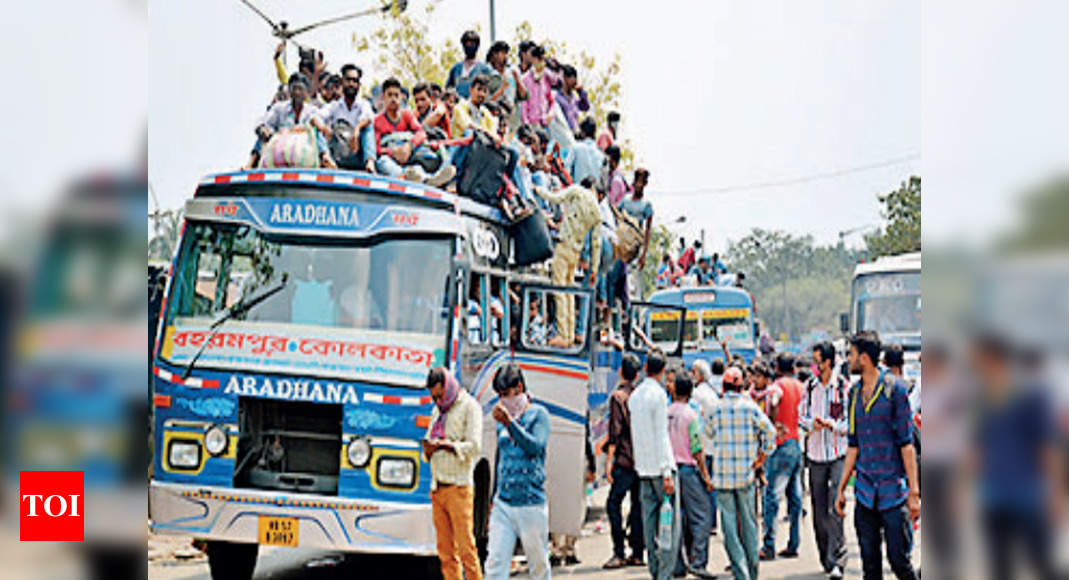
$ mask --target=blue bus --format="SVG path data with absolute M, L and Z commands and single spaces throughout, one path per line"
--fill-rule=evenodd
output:
M 515 361 L 524 371 L 530 393 L 552 414 L 547 466 L 550 531 L 578 535 L 585 514 L 585 447 L 589 423 L 604 423 L 600 404 L 611 384 L 604 368 L 595 373 L 594 360 L 607 361 L 591 332 L 591 291 L 577 286 L 553 287 L 543 266 L 515 266 L 508 224 L 497 210 L 428 186 L 356 172 L 304 169 L 256 170 L 207 176 L 186 205 L 183 232 L 163 299 L 152 366 L 154 460 L 149 495 L 151 528 L 157 532 L 206 537 L 213 577 L 248 578 L 255 565 L 258 545 L 317 547 L 346 551 L 436 555 L 429 492 L 432 474 L 419 449 L 428 427 L 433 403 L 423 384 L 430 367 L 446 365 L 484 408 L 482 451 L 475 467 L 475 534 L 481 544 L 486 538 L 496 441 L 491 380 L 502 364 Z M 567 347 L 550 346 L 545 332 L 561 300 L 575 300 L 575 342 Z
M 652 313 L 649 318 L 648 333 L 651 341 L 669 351 L 674 348 L 678 337 L 681 317 L 686 319 L 682 327 L 683 339 L 682 361 L 689 368 L 695 360 L 702 359 L 709 361 L 726 358 L 719 341 L 725 340 L 731 353 L 741 355 L 748 363 L 753 360 L 756 350 L 756 341 L 759 334 L 754 318 L 753 300 L 748 292 L 737 287 L 703 286 L 666 289 L 655 292 L 649 299 L 649 303 L 685 308 L 684 312 L 665 310 Z

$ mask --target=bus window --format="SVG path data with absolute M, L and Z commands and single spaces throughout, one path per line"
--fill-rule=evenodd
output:
M 671 355 L 678 354 L 682 345 L 683 333 L 689 329 L 693 336 L 697 337 L 697 319 L 683 308 L 674 306 L 634 302 L 629 312 L 628 350 L 643 352 L 655 348 Z
M 580 290 L 525 288 L 523 295 L 523 311 L 521 339 L 522 346 L 532 350 L 576 354 L 586 350 L 591 309 L 590 293 Z
M 498 276 L 490 276 L 489 302 L 486 312 L 489 323 L 491 343 L 494 346 L 505 346 L 508 335 L 508 326 L 507 301 L 503 299 L 506 288 L 505 278 Z
M 470 279 L 466 309 L 466 321 L 468 342 L 474 346 L 486 343 L 484 336 L 485 302 L 484 298 L 486 282 L 486 275 L 472 272 Z
M 753 348 L 754 341 L 753 326 L 750 321 L 750 310 L 743 308 L 722 308 L 702 311 L 702 349 L 718 349 L 721 341 L 726 341 L 731 349 L 746 349 Z

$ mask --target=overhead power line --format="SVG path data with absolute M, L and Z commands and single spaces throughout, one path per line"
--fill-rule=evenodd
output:
M 657 196 L 674 195 L 682 196 L 691 195 L 698 195 L 721 194 L 793 185 L 834 178 L 850 174 L 897 165 L 920 159 L 920 153 L 910 153 L 905 155 L 868 164 L 832 171 L 803 176 L 728 186 L 672 191 L 656 190 Z

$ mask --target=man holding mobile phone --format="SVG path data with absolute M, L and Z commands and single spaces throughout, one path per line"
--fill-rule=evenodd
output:
M 473 505 L 474 493 L 472 472 L 475 459 L 479 456 L 482 430 L 482 414 L 480 406 L 459 384 L 455 377 L 445 368 L 439 367 L 429 371 L 426 384 L 435 404 L 426 438 L 422 441 L 423 455 L 430 464 L 432 474 L 431 493 L 433 519 L 437 538 L 437 549 L 443 577 L 447 580 L 458 580 L 463 577 L 469 580 L 482 580 L 482 574 L 473 532 Z

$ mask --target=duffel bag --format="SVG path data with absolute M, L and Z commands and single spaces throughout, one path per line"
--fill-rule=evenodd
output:
M 540 209 L 536 208 L 531 213 L 513 223 L 509 227 L 509 233 L 512 238 L 514 247 L 513 259 L 516 266 L 524 266 L 544 261 L 550 258 L 553 253 L 552 243 L 543 213 Z
M 364 168 L 361 164 L 363 156 L 358 152 L 353 152 L 350 147 L 350 142 L 355 132 L 355 128 L 343 119 L 337 119 L 332 126 L 332 136 L 328 143 L 328 146 L 332 157 L 335 161 L 339 168 L 357 170 L 363 170 Z
M 476 131 L 473 138 L 457 183 L 457 189 L 460 194 L 469 197 L 478 202 L 490 205 L 497 205 L 499 193 L 504 185 L 504 176 L 509 164 L 509 156 L 506 150 L 496 148 L 491 138 L 481 131 Z

